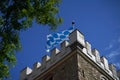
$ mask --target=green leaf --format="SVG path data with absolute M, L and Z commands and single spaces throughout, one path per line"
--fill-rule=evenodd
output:
M 19 35 L 20 31 L 25 30 L 31 27 L 33 20 L 36 20 L 37 23 L 43 25 L 48 25 L 53 30 L 55 30 L 60 23 L 62 23 L 63 20 L 62 19 L 59 15 L 58 17 L 59 9 L 59 5 L 61 1 L 62 0 L 23 0 L 25 1 L 17 0 L 1 0 L 0 3 L 0 80 L 4 79 L 8 77 L 9 77 L 9 69 L 13 66 L 15 65 L 16 59 L 15 55 L 17 51 L 21 50 L 22 47 L 20 42 Z

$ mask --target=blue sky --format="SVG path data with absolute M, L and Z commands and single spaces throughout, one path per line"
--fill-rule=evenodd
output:
M 17 61 L 16 66 L 10 70 L 11 76 L 11 80 L 19 80 L 19 75 L 21 70 L 27 66 L 31 67 L 32 69 L 32 66 L 35 62 L 40 61 L 42 56 L 48 54 L 45 49 L 46 43 L 46 35 L 52 33 L 53 33 L 67 29 L 71 26 L 71 23 L 73 19 L 75 22 L 75 28 L 79 29 L 84 35 L 86 40 L 90 42 L 92 46 L 92 48 L 95 48 L 99 50 L 101 56 L 106 56 L 110 63 L 114 63 L 117 67 L 117 69 L 120 69 L 120 58 L 119 60 L 120 54 L 120 0 L 63 0 L 60 6 L 60 11 L 59 15 L 63 17 L 64 21 L 58 28 L 55 32 L 51 31 L 48 26 L 45 26 L 37 24 L 34 22 L 31 28 L 25 31 L 22 31 L 20 34 L 20 38 L 22 45 L 22 50 L 16 53 Z

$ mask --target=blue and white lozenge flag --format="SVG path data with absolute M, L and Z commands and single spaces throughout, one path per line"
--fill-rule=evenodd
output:
M 71 29 L 65 30 L 61 32 L 56 33 L 47 35 L 47 50 L 45 51 L 49 52 L 49 50 L 58 44 L 59 44 L 63 41 L 68 39 L 69 34 L 73 31 L 73 27 L 69 28 Z

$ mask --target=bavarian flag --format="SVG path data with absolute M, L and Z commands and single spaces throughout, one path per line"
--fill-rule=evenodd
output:
M 62 41 L 67 40 L 68 40 L 68 37 L 70 33 L 74 30 L 72 26 L 71 28 L 68 29 L 63 31 L 52 34 L 47 35 L 47 47 L 46 45 L 47 50 L 45 51 L 49 52 L 51 48 L 55 47 L 56 45 L 61 43 Z

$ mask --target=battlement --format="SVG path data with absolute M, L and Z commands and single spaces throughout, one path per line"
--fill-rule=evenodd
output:
M 36 77 L 37 77 L 48 70 L 48 69 L 52 67 L 57 63 L 62 60 L 62 59 L 68 55 L 77 48 L 81 50 L 80 51 L 92 61 L 100 68 L 104 71 L 110 76 L 114 78 L 116 80 L 120 80 L 117 77 L 115 66 L 112 65 L 114 64 L 110 64 L 109 66 L 108 61 L 105 57 L 100 57 L 100 54 L 98 50 L 97 49 L 93 49 L 91 48 L 91 44 L 89 42 L 85 41 L 84 36 L 80 31 L 76 29 L 76 30 L 73 31 L 69 36 L 69 41 L 66 41 L 66 40 L 62 42 L 60 46 L 60 50 L 56 48 L 52 49 L 50 52 L 50 56 L 46 55 L 42 57 L 42 62 L 40 63 L 41 62 L 37 62 L 33 65 L 33 69 L 32 69 L 28 67 L 27 67 L 21 71 L 20 78 L 20 80 L 26 80 L 24 79 L 32 80 Z M 74 44 L 77 44 L 75 43 L 79 44 L 79 46 L 75 46 Z M 74 47 L 71 47 L 72 46 Z

